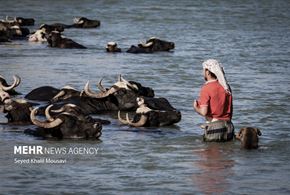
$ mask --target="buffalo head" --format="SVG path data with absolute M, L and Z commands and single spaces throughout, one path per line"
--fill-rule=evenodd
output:
M 149 107 L 148 106 L 145 102 L 144 98 L 142 98 L 138 97 L 137 99 L 138 109 L 137 109 L 133 119 L 131 120 L 128 113 L 126 115 L 126 119 L 122 119 L 120 111 L 118 113 L 118 117 L 119 121 L 123 124 L 127 124 L 136 127 L 141 127 L 143 126 L 147 127 L 151 127 L 156 126 L 154 127 L 171 125 L 177 123 L 181 120 L 181 115 L 180 111 L 174 110 L 154 110 Z
M 72 49 L 74 48 L 83 49 L 87 48 L 82 45 L 73 41 L 73 40 L 66 38 L 64 38 L 62 37 L 60 32 L 56 31 L 52 31 L 49 35 L 48 34 L 47 41 L 50 47 L 63 48 L 68 48 Z
M 20 26 L 33 26 L 35 22 L 36 21 L 32 18 L 26 18 L 20 17 L 16 17 L 15 20 Z
M 129 53 L 150 53 L 162 51 L 170 51 L 170 50 L 175 48 L 175 44 L 172 42 L 170 42 L 158 39 L 159 38 L 152 37 L 144 43 L 139 43 L 137 47 L 133 45 L 126 51 Z
M 113 53 L 116 52 L 121 52 L 121 51 L 120 47 L 119 49 L 116 42 L 108 42 L 106 47 L 106 51 L 109 52 Z
M 74 24 L 72 26 L 76 28 L 95 28 L 100 26 L 100 21 L 98 20 L 93 20 L 83 17 L 79 17 L 81 18 L 74 18 Z
M 74 113 L 66 112 L 62 112 L 58 114 L 54 117 L 49 119 L 50 120 L 42 121 L 38 120 L 35 116 L 38 108 L 36 108 L 31 111 L 30 117 L 33 124 L 41 128 L 44 128 L 49 135 L 55 136 L 59 138 L 82 138 L 86 139 L 93 138 L 99 138 L 101 135 L 102 126 L 101 123 L 92 121 L 90 119 L 82 118 L 84 117 L 79 117 L 78 114 Z
M 153 53 L 154 52 L 157 51 L 170 51 L 170 50 L 175 48 L 175 44 L 172 42 L 170 42 L 163 40 L 158 39 L 158 38 L 153 37 L 148 40 L 147 40 L 145 44 L 139 44 L 140 47 L 147 47 L 152 48 Z
M 9 123 L 20 124 L 26 124 L 31 122 L 30 119 L 30 112 L 32 108 L 32 104 L 22 99 L 18 99 L 14 100 L 10 98 L 10 97 L 7 92 L 0 91 L 1 102 L 3 103 L 4 107 L 3 112 L 6 113 L 7 113 L 6 118 L 7 118 Z

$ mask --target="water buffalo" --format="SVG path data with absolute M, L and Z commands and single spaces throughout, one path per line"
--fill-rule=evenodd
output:
M 60 139 L 73 138 L 83 138 L 85 139 L 94 138 L 98 139 L 101 135 L 102 126 L 101 123 L 93 121 L 89 118 L 85 118 L 81 117 L 77 114 L 68 112 L 62 112 L 58 114 L 52 119 L 44 121 L 37 120 L 36 115 L 38 108 L 34 108 L 31 112 L 30 117 L 33 124 L 41 128 L 37 129 L 37 134 L 46 137 L 52 136 Z
M 2 21 L 0 21 L 0 38 L 3 39 L 2 42 L 6 42 L 10 40 L 11 39 L 21 39 L 26 38 L 27 34 L 28 36 L 30 32 L 28 28 L 25 28 L 21 27 L 17 24 L 13 24 L 8 22 Z
M 144 87 L 139 83 L 132 81 L 128 81 L 121 77 L 121 75 L 120 75 L 118 80 L 113 86 L 108 89 L 105 89 L 101 84 L 101 80 L 98 85 L 101 92 L 97 93 L 93 92 L 89 87 L 89 82 L 85 85 L 84 92 L 86 95 L 92 98 L 100 99 L 110 97 L 114 97 L 114 102 L 118 109 L 119 110 L 135 110 L 137 107 L 136 98 L 139 96 L 153 97 L 154 93 L 153 89 L 148 87 Z
M 53 118 L 60 113 L 65 112 L 71 113 L 78 116 L 79 118 L 84 120 L 88 120 L 92 122 L 98 122 L 105 125 L 108 124 L 110 124 L 110 121 L 106 120 L 99 119 L 97 118 L 93 118 L 90 116 L 84 113 L 82 109 L 78 106 L 74 104 L 65 104 L 60 108 L 56 110 L 52 110 L 53 104 L 50 104 L 45 110 L 45 115 L 47 119 L 47 120 L 51 121 L 55 120 Z
M 7 113 L 6 118 L 8 119 L 8 123 L 19 124 L 29 124 L 31 123 L 30 118 L 30 113 L 32 109 L 32 104 L 22 99 L 13 100 L 9 98 L 10 99 L 4 99 L 4 108 L 3 112 L 6 113 Z
M 53 31 L 63 32 L 65 27 L 65 25 L 56 23 L 54 24 L 44 24 L 40 25 L 39 30 L 41 30 L 48 35 L 49 34 Z
M 110 97 L 101 99 L 92 98 L 83 93 L 81 95 L 81 92 L 69 86 L 66 86 L 60 89 L 56 89 L 56 88 L 48 86 L 42 86 L 44 87 L 40 87 L 33 90 L 25 96 L 26 99 L 40 101 L 45 101 L 51 103 L 53 103 L 53 109 L 58 109 L 62 107 L 63 105 L 68 104 L 74 104 L 78 106 L 82 109 L 83 113 L 86 114 L 98 113 L 103 111 L 112 110 L 118 110 L 118 107 L 113 102 L 118 100 L 114 100 L 114 97 Z M 47 106 L 44 106 L 39 109 L 38 113 L 43 113 Z
M 79 17 L 81 18 L 74 18 L 74 25 L 73 23 L 72 27 L 79 28 L 94 28 L 99 27 L 101 23 L 100 22 L 99 20 L 91 20 L 87 18 L 83 17 Z
M 6 20 L 2 20 L 2 21 L 7 23 L 11 25 L 27 26 L 33 26 L 35 21 L 33 18 L 29 18 L 17 17 L 12 18 L 8 16 L 6 16 Z
M 52 31 L 47 38 L 48 43 L 50 47 L 63 48 L 71 48 L 86 49 L 86 47 L 77 43 L 72 40 L 67 38 L 63 38 L 60 33 L 61 32 L 56 31 Z
M 170 108 L 174 108 L 169 104 L 171 106 L 165 109 L 167 110 L 154 110 L 147 105 L 143 97 L 139 97 L 137 98 L 138 110 L 137 108 L 136 113 L 134 116 L 133 120 L 129 119 L 129 116 L 127 112 L 126 116 L 126 120 L 122 119 L 120 111 L 118 113 L 118 117 L 119 121 L 123 124 L 127 124 L 131 126 L 138 127 L 143 127 L 141 126 L 148 127 L 152 127 L 165 126 L 172 125 L 179 122 L 181 119 L 181 115 L 180 111 Z
M 55 96 L 50 99 L 50 102 L 53 103 L 62 101 L 75 98 L 79 98 L 81 92 L 70 86 L 63 86 L 65 87 L 61 88 L 57 94 L 55 94 Z
M 60 89 L 55 88 L 51 86 L 41 86 L 43 87 L 39 87 L 35 89 L 34 89 L 31 91 L 26 95 L 25 94 L 25 98 L 29 100 L 42 101 L 49 101 L 60 92 Z
M 28 28 L 20 27 L 19 25 L 15 25 L 10 27 L 11 39 L 25 39 L 30 33 L 29 29 Z
M 116 42 L 108 42 L 106 47 L 106 51 L 109 52 L 113 53 L 116 52 L 121 52 L 121 51 L 120 47 L 119 49 Z
M 11 95 L 17 95 L 21 94 L 17 92 L 13 89 L 16 87 L 20 84 L 21 80 L 19 76 L 15 75 L 13 77 L 14 81 L 13 84 L 9 85 L 7 83 L 4 77 L 0 75 L 0 91 L 3 90 L 1 91 L 5 91 Z
M 30 35 L 28 40 L 31 42 L 45 42 L 47 41 L 47 37 L 51 34 L 50 33 L 54 31 L 63 32 L 65 28 L 69 28 L 70 26 L 71 25 L 67 25 L 59 23 L 54 23 L 56 24 L 49 24 L 51 25 L 46 24 L 42 24 L 39 28 L 39 29 L 34 32 L 34 33 Z
M 170 42 L 158 39 L 158 38 L 153 37 L 146 41 L 146 43 L 141 43 L 136 46 L 132 45 L 127 51 L 129 53 L 151 53 L 161 51 L 169 51 L 172 49 L 174 49 L 175 45 L 173 42 Z
M 19 17 L 15 17 L 15 21 L 21 26 L 33 26 L 35 22 L 36 21 L 32 18 L 27 18 Z

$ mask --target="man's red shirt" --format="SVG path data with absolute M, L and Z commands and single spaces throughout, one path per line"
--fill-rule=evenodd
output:
M 208 106 L 208 111 L 206 115 L 206 117 L 213 118 L 221 120 L 227 120 L 225 121 L 231 120 L 232 116 L 233 109 L 232 104 L 232 95 L 226 91 L 225 90 L 219 83 L 217 80 L 216 80 L 205 83 L 201 89 L 200 94 L 200 96 L 198 102 L 198 106 L 202 107 L 204 106 Z

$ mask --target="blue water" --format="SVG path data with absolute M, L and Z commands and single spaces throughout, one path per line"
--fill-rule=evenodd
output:
M 58 141 L 36 139 L 21 132 L 28 127 L 0 125 L 0 191 L 4 194 L 63 194 L 67 193 L 86 194 L 275 194 L 289 194 L 290 169 L 288 164 L 290 145 L 289 123 L 290 45 L 290 2 L 285 0 L 241 1 L 192 1 L 188 0 L 174 1 L 121 1 L 115 0 L 93 1 L 87 0 L 81 1 L 19 1 L 1 1 L 0 17 L 11 16 L 34 17 L 37 25 L 30 28 L 33 32 L 40 24 L 59 22 L 70 24 L 75 16 L 83 16 L 101 21 L 101 27 L 96 29 L 66 29 L 64 35 L 86 46 L 87 50 L 70 50 L 50 48 L 45 44 L 16 41 L 6 44 L 0 44 L 0 73 L 11 83 L 14 73 L 22 77 L 22 83 L 17 89 L 24 94 L 39 86 L 49 85 L 61 88 L 66 85 L 71 85 L 80 91 L 88 80 L 93 84 L 104 78 L 103 84 L 109 88 L 116 80 L 118 74 L 122 74 L 126 79 L 138 81 L 144 85 L 154 88 L 156 96 L 168 98 L 171 104 L 182 112 L 182 121 L 175 126 L 152 129 L 139 129 L 122 126 L 118 122 L 116 113 L 97 117 L 111 120 L 111 125 L 104 126 L 101 141 L 69 140 Z M 204 120 L 192 110 L 192 100 L 197 98 L 203 81 L 201 63 L 208 58 L 215 58 L 223 63 L 227 78 L 233 90 L 234 102 L 234 112 L 233 121 L 237 130 L 247 125 L 261 128 L 260 149 L 252 151 L 242 150 L 238 141 L 227 143 L 203 143 L 202 138 L 202 130 L 198 127 Z M 98 153 L 94 155 L 47 155 L 52 158 L 64 158 L 68 161 L 64 164 L 14 164 L 14 158 L 29 158 L 40 157 L 33 155 L 14 155 L 13 151 L 14 145 L 40 145 L 44 147 L 98 147 Z M 147 39 L 152 36 L 175 42 L 176 47 L 173 52 L 135 55 L 126 53 L 111 54 L 105 53 L 105 44 L 110 41 L 116 41 L 123 51 L 131 46 Z

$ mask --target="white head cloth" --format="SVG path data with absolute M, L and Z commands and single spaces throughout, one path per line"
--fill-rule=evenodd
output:
M 203 69 L 208 69 L 208 70 L 216 75 L 218 81 L 228 93 L 231 93 L 231 91 L 226 79 L 224 71 L 222 66 L 217 60 L 213 59 L 208 59 L 202 63 L 203 67 Z

